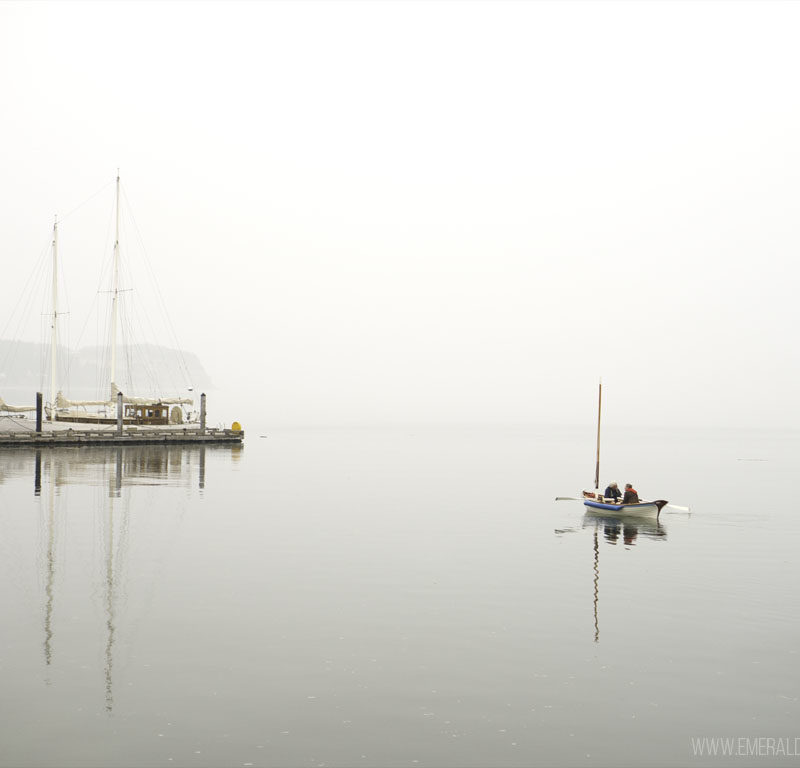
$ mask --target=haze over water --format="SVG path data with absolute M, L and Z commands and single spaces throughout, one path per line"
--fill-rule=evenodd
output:
M 693 737 L 798 737 L 799 531 L 796 511 L 785 500 L 800 453 L 796 431 L 607 430 L 601 481 L 633 482 L 642 494 L 692 506 L 692 514 L 666 509 L 658 521 L 620 524 L 586 516 L 581 503 L 553 501 L 589 486 L 594 466 L 592 429 L 520 426 L 271 430 L 264 439 L 251 431 L 243 449 L 149 449 L 50 451 L 34 452 L 0 454 L 0 666 L 3 682 L 1 766 L 423 766 L 722 765 L 725 761 L 693 753 Z M 736 758 L 735 765 L 796 765 L 798 757 Z
M 122 265 L 120 338 L 190 351 L 209 373 L 173 383 L 209 393 L 209 425 L 248 429 L 244 450 L 0 453 L 0 766 L 600 766 L 797 765 L 797 756 L 698 754 L 694 738 L 786 739 L 798 751 L 800 527 L 790 495 L 800 457 L 798 322 L 800 4 L 781 2 L 377 2 L 30 3 L 0 2 L 3 134 L 0 150 L 4 305 L 0 321 L 0 398 L 24 405 L 51 382 L 42 348 L 13 346 L 56 341 L 63 394 L 96 380 L 103 398 L 113 377 L 77 369 L 88 347 L 106 349 L 105 287 L 115 249 Z M 658 525 L 586 518 L 581 503 L 553 501 L 589 486 L 594 474 L 594 429 L 558 425 L 593 422 L 599 376 L 606 384 L 601 482 L 632 482 L 645 498 L 665 497 L 693 512 L 663 511 Z M 132 359 L 127 371 L 148 386 L 157 382 Z M 392 422 L 394 429 L 318 427 Z M 121 177 L 122 216 L 116 215 L 116 175 Z

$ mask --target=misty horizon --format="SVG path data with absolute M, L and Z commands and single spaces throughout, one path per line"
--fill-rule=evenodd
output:
M 86 309 L 97 300 L 97 277 L 107 266 L 116 168 L 134 215 L 123 229 L 124 246 L 141 245 L 169 312 L 180 348 L 193 351 L 227 401 L 256 409 L 266 424 L 406 422 L 593 423 L 598 378 L 606 384 L 606 424 L 800 428 L 794 395 L 800 387 L 795 301 L 800 114 L 793 76 L 800 64 L 793 33 L 800 21 L 800 5 L 776 3 L 239 3 L 183 5 L 3 3 L 0 7 L 0 61 L 16 76 L 3 84 L 8 121 L 0 201 L 6 214 L 1 233 L 5 285 L 21 289 L 52 238 L 53 213 L 59 213 L 60 253 L 72 340 L 82 337 Z

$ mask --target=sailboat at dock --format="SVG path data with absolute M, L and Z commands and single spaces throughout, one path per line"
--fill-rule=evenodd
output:
M 178 396 L 137 397 L 121 391 L 117 383 L 118 333 L 121 294 L 120 281 L 120 177 L 117 173 L 116 182 L 115 230 L 113 250 L 113 276 L 111 288 L 111 311 L 109 344 L 110 360 L 108 398 L 89 400 L 68 399 L 57 387 L 57 347 L 59 317 L 58 304 L 58 221 L 54 222 L 52 244 L 53 264 L 50 381 L 50 398 L 45 410 L 50 421 L 100 425 L 118 423 L 119 397 L 122 393 L 122 424 L 127 425 L 175 425 L 197 421 L 197 416 L 191 409 L 194 404 L 193 398 Z
M 129 287 L 121 288 L 120 219 L 120 177 L 117 173 L 112 268 L 110 290 L 96 292 L 110 295 L 110 322 L 106 320 L 107 343 L 97 349 L 108 349 L 107 365 L 99 359 L 89 364 L 77 363 L 79 383 L 75 394 L 94 395 L 94 399 L 67 398 L 59 385 L 59 330 L 64 313 L 59 308 L 59 220 L 54 221 L 52 241 L 52 263 L 51 312 L 45 314 L 50 338 L 49 393 L 45 398 L 46 354 L 39 358 L 40 381 L 37 386 L 35 406 L 13 406 L 0 399 L 0 447 L 81 446 L 92 444 L 234 444 L 243 442 L 244 432 L 240 423 L 235 420 L 228 429 L 219 425 L 206 428 L 206 394 L 199 394 L 199 408 L 194 411 L 193 387 L 190 383 L 192 374 L 172 328 L 159 289 L 153 290 L 153 298 L 158 300 L 165 331 L 171 333 L 175 349 L 169 350 L 158 344 L 132 344 L 133 338 L 144 336 L 143 328 L 136 332 L 131 328 L 136 308 L 128 301 L 120 308 L 122 294 L 133 290 L 133 279 Z M 147 325 L 153 335 L 152 312 L 135 318 L 142 326 Z M 69 355 L 67 375 L 62 371 L 62 381 L 72 378 L 69 369 L 79 356 Z M 134 372 L 138 381 L 147 380 L 147 395 L 133 382 Z M 35 410 L 36 426 L 29 425 L 24 414 Z M 94 376 L 94 393 L 83 377 L 90 371 Z M 34 302 L 22 301 L 18 303 L 29 313 Z M 173 380 L 169 390 L 161 385 L 166 376 Z M 30 362 L 24 371 L 28 374 L 34 367 Z M 175 388 L 175 380 L 183 381 L 182 386 Z M 194 365 L 195 375 L 203 369 Z M 162 357 L 164 351 L 175 357 Z M 120 346 L 118 336 L 125 342 Z

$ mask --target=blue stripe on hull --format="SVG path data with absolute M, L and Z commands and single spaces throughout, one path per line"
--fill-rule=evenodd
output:
M 606 503 L 587 499 L 583 501 L 585 505 L 592 508 L 607 511 L 621 513 L 659 513 L 661 504 L 646 502 L 633 505 L 621 505 Z

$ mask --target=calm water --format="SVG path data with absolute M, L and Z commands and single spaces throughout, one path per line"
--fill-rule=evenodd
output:
M 800 434 L 794 432 L 606 431 L 603 481 L 633 482 L 645 497 L 665 497 L 692 508 L 692 514 L 664 510 L 659 523 L 619 524 L 585 516 L 581 503 L 553 501 L 589 485 L 594 471 L 593 429 L 522 428 L 273 430 L 264 438 L 250 431 L 244 449 L 117 449 L 0 453 L 0 765 L 11 766 L 409 766 L 799 765 L 800 756 L 707 757 L 695 754 L 691 738 L 800 738 L 800 557 L 800 510 L 789 498 L 800 464 Z

